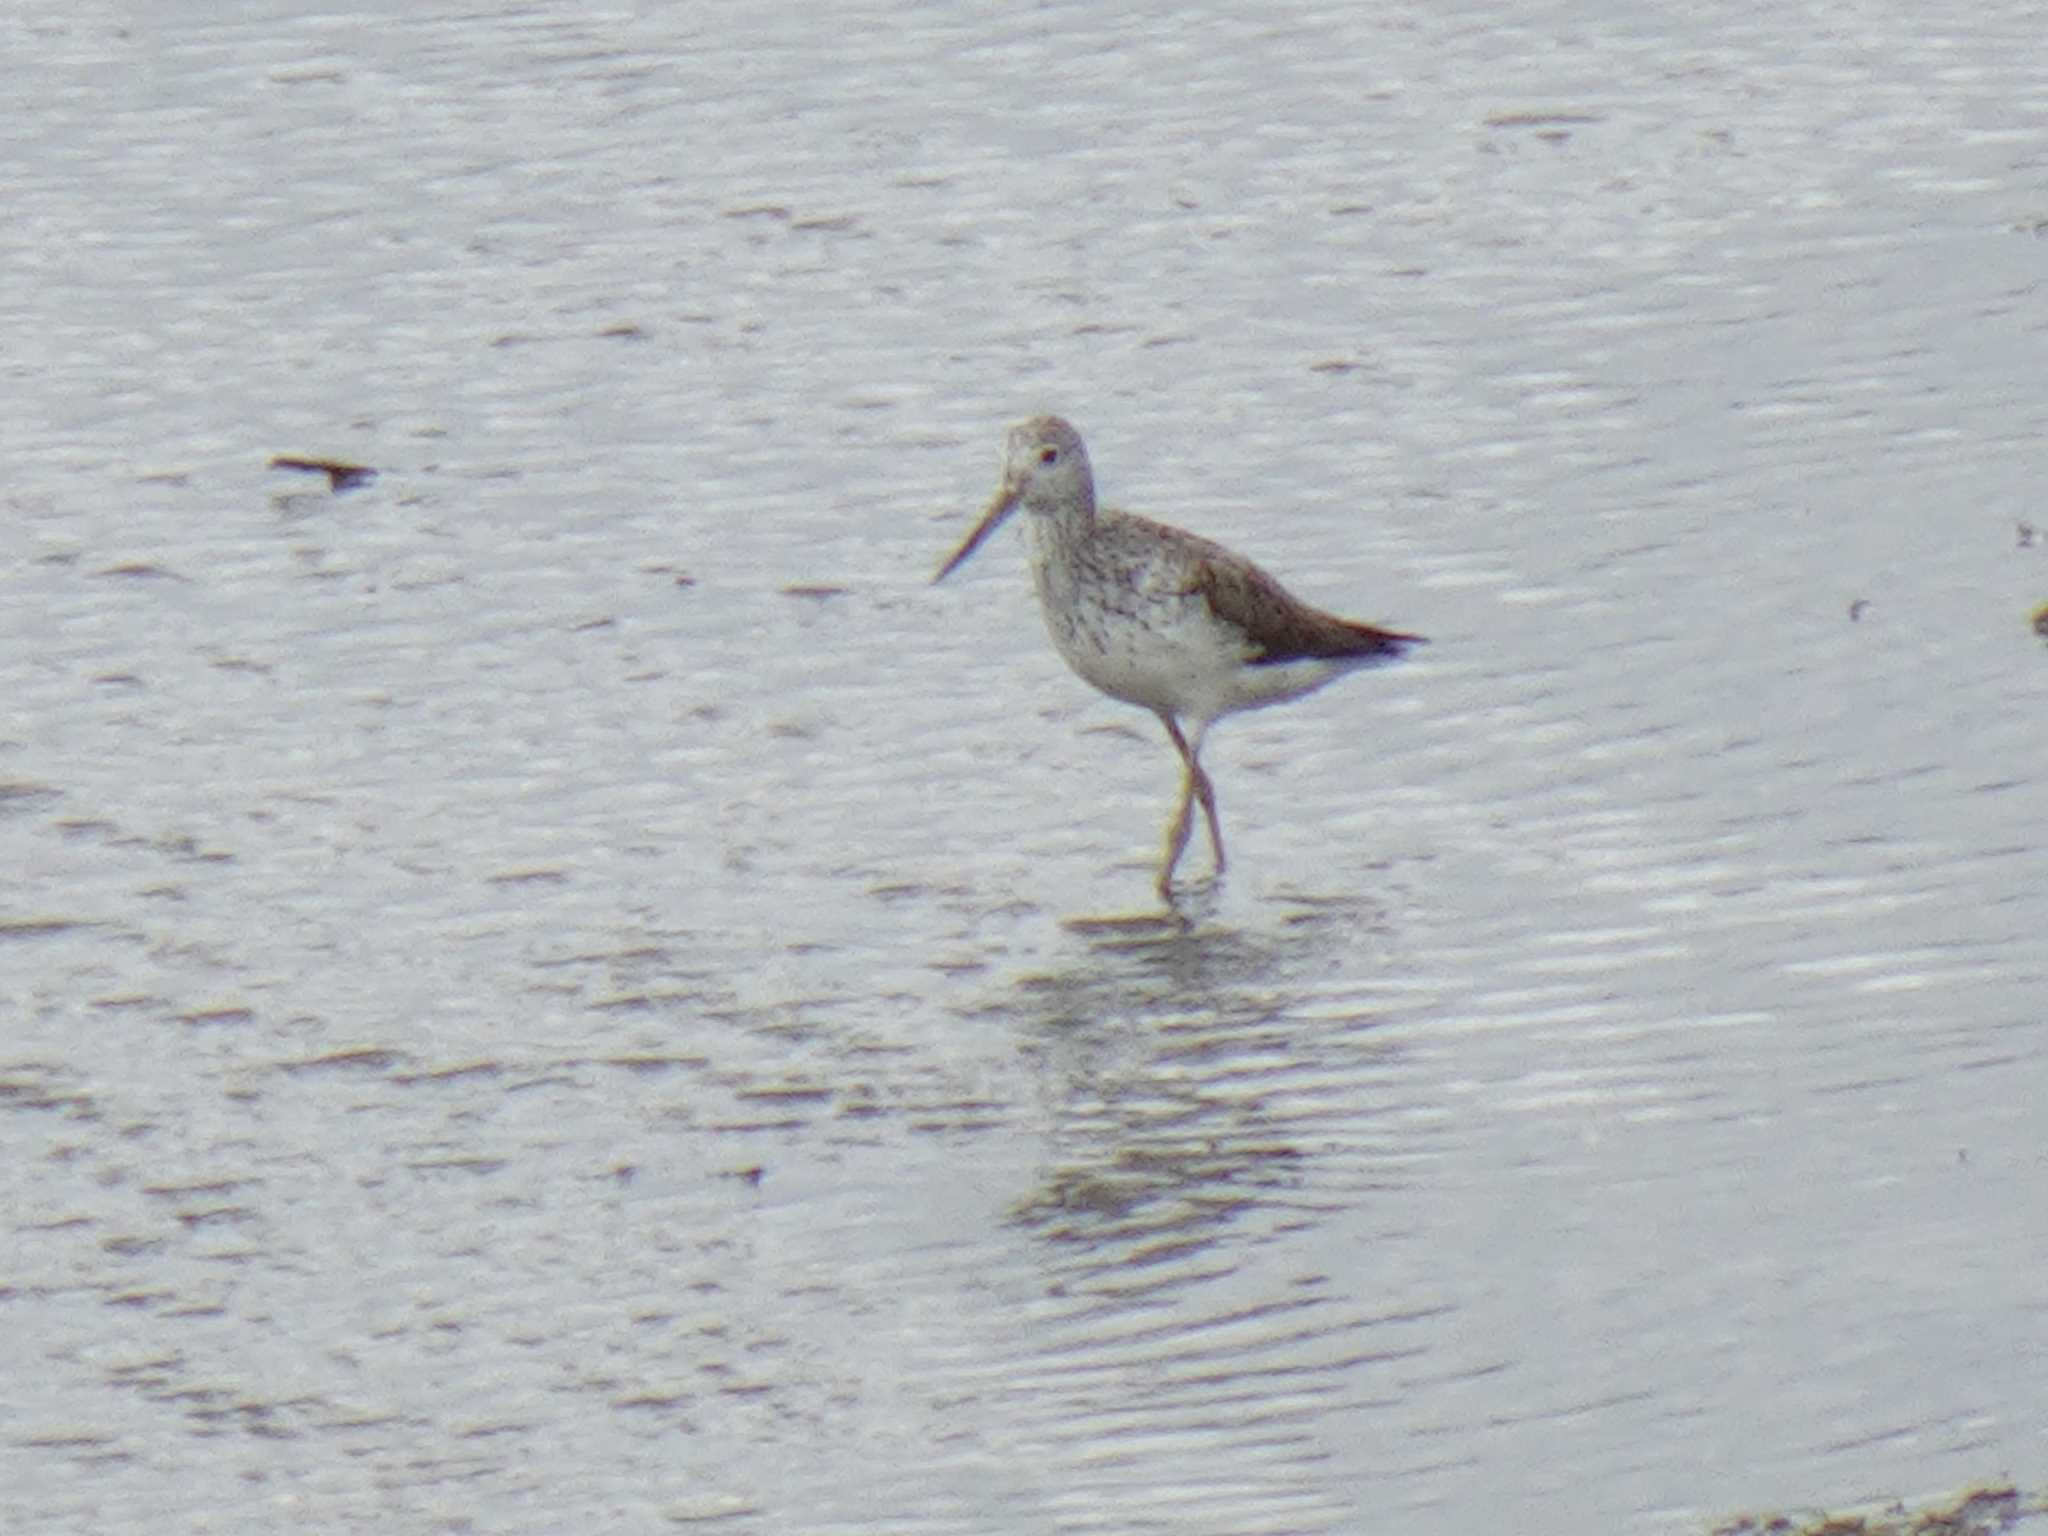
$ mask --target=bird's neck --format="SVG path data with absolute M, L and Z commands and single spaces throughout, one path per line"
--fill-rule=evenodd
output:
M 1022 510 L 1028 515 L 1032 528 L 1044 530 L 1046 536 L 1064 540 L 1084 540 L 1093 529 L 1097 520 L 1096 507 L 1092 496 L 1075 499 L 1060 498 L 1043 502 L 1025 501 Z
M 1064 607 L 1081 572 L 1091 564 L 1089 546 L 1097 528 L 1097 514 L 1092 502 L 1066 502 L 1041 506 L 1027 503 L 1026 539 L 1034 575 L 1042 601 L 1050 607 Z

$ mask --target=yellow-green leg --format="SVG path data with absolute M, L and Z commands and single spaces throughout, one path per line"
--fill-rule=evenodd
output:
M 1169 894 L 1173 873 L 1189 839 L 1193 804 L 1198 800 L 1204 812 L 1214 857 L 1216 875 L 1221 875 L 1227 865 L 1212 785 L 1197 757 L 1202 730 L 1197 729 L 1195 745 L 1191 745 L 1172 716 L 1161 714 L 1160 718 L 1183 761 L 1185 769 L 1179 802 L 1167 832 L 1165 857 L 1158 884 L 1162 897 Z

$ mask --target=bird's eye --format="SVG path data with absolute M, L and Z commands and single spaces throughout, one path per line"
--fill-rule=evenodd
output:
M 1055 464 L 1060 456 L 1058 447 L 1048 446 L 1041 449 L 1039 457 L 1042 464 L 1048 465 Z

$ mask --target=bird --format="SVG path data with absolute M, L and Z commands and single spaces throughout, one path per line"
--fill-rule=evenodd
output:
M 1425 638 L 1339 617 L 1297 599 L 1257 565 L 1212 540 L 1131 513 L 1098 505 L 1092 467 L 1080 432 L 1058 415 L 1037 415 L 1007 429 L 1001 482 L 977 524 L 931 579 L 944 582 L 1015 510 L 1024 510 L 1029 558 L 1042 614 L 1055 647 L 1073 671 L 1106 696 L 1153 712 L 1183 763 L 1181 792 L 1167 827 L 1157 892 L 1171 904 L 1173 876 L 1189 840 L 1193 807 L 1199 803 L 1206 821 L 1216 878 L 1225 872 L 1226 858 L 1213 785 L 1199 758 L 1206 732 L 1222 716 L 1299 698 L 1352 671 L 1394 661 Z

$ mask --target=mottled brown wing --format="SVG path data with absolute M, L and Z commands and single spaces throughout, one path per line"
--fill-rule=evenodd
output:
M 1410 645 L 1421 643 L 1423 638 L 1337 617 L 1297 600 L 1261 569 L 1216 546 L 1195 562 L 1195 586 L 1218 616 L 1244 631 L 1254 649 L 1248 659 L 1257 664 L 1274 664 L 1303 659 L 1335 659 L 1399 654 Z

